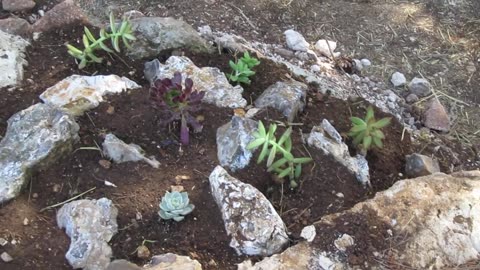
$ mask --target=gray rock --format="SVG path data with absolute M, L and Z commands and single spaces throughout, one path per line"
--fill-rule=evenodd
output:
M 30 36 L 31 32 L 31 25 L 25 20 L 21 18 L 15 17 L 8 17 L 10 18 L 1 19 L 0 22 L 0 30 L 13 35 L 18 35 L 27 38 Z
M 391 78 L 391 82 L 395 88 L 396 87 L 402 86 L 406 84 L 406 79 L 405 75 L 399 72 L 394 72 L 396 73 L 393 73 Z
M 307 140 L 308 144 L 322 150 L 324 154 L 333 156 L 335 160 L 344 166 L 355 175 L 358 181 L 365 186 L 370 186 L 369 171 L 368 163 L 364 156 L 358 155 L 355 157 L 351 157 L 346 144 L 342 140 L 341 136 L 328 120 L 324 119 L 320 126 L 314 126 Z
M 141 147 L 133 143 L 127 144 L 112 134 L 107 134 L 104 141 L 102 145 L 104 154 L 115 162 L 120 163 L 134 161 L 143 161 L 155 168 L 159 167 L 160 163 L 153 157 L 150 159 L 144 156 L 144 152 Z
M 332 57 L 332 52 L 334 55 L 337 44 L 335 41 L 328 41 L 324 39 L 321 39 L 316 42 L 315 47 L 316 51 L 323 55 L 327 57 Z
M 128 50 L 127 54 L 134 59 L 151 58 L 157 57 L 162 52 L 168 50 L 185 48 L 195 52 L 211 52 L 211 49 L 207 43 L 190 25 L 185 22 L 168 17 L 139 17 L 131 20 L 132 28 L 137 39 Z
M 311 225 L 304 227 L 301 232 L 300 236 L 306 240 L 308 241 L 306 242 L 312 242 L 315 238 L 316 234 L 316 230 L 314 225 Z
M 225 75 L 217 68 L 206 67 L 200 68 L 194 65 L 192 61 L 186 57 L 171 56 L 166 62 L 165 64 L 161 64 L 157 59 L 145 63 L 144 76 L 151 84 L 157 79 L 172 78 L 175 72 L 181 72 L 183 77 L 184 78 L 188 77 L 193 80 L 194 85 L 192 86 L 197 90 L 206 92 L 202 101 L 208 103 L 213 104 L 219 107 L 237 108 L 246 106 L 247 102 L 242 96 L 243 88 L 238 85 L 234 87 L 229 83 Z
M 292 122 L 298 113 L 303 111 L 306 103 L 306 95 L 308 88 L 308 86 L 300 82 L 294 81 L 290 81 L 288 82 L 278 82 L 273 85 L 269 87 L 257 98 L 254 103 L 256 107 L 260 108 L 271 107 L 281 112 L 286 117 L 288 121 Z
M 23 69 L 24 65 L 27 65 L 27 61 L 25 59 L 25 52 L 26 48 L 29 44 L 28 42 L 20 37 L 9 34 L 4 32 L 0 30 L 0 88 L 8 86 L 13 86 L 22 81 L 23 77 Z
M 449 117 L 445 109 L 438 99 L 432 98 L 426 106 L 423 119 L 423 123 L 425 127 L 435 130 L 444 132 L 448 132 L 450 129 L 450 122 Z
M 370 67 L 372 63 L 371 62 L 369 59 L 363 58 L 365 59 L 361 59 L 360 61 L 364 68 L 366 68 Z
M 296 31 L 289 29 L 284 32 L 285 37 L 288 48 L 289 48 L 295 51 L 301 51 L 305 52 L 309 50 L 309 44 L 301 34 Z
M 111 248 L 108 243 L 118 230 L 117 220 L 118 211 L 111 200 L 104 198 L 97 200 L 78 200 L 66 204 L 57 212 L 57 223 L 60 228 L 65 228 L 66 233 L 71 239 L 71 243 L 68 251 L 66 254 L 66 259 L 73 268 L 82 268 L 88 270 L 101 270 L 106 269 L 110 261 L 112 254 Z
M 277 54 L 286 59 L 290 59 L 294 57 L 295 55 L 293 51 L 283 48 L 275 48 L 274 51 Z
M 2 0 L 2 8 L 7 11 L 14 12 L 28 11 L 34 8 L 35 6 L 35 2 L 31 0 Z
M 407 103 L 411 104 L 417 102 L 419 99 L 420 98 L 416 95 L 412 93 L 408 95 L 405 99 Z
M 231 238 L 230 246 L 235 249 L 238 254 L 251 255 L 269 256 L 281 251 L 284 246 L 288 243 L 288 237 L 286 233 L 286 228 L 282 220 L 266 197 L 259 191 L 251 185 L 243 183 L 229 175 L 222 167 L 217 166 L 211 174 L 209 178 L 212 194 L 217 204 L 220 209 L 227 233 Z
M 359 72 L 361 72 L 364 68 L 364 67 L 361 61 L 357 59 L 353 59 L 354 67 L 355 70 Z
M 217 156 L 221 166 L 227 167 L 234 171 L 246 167 L 249 163 L 252 156 L 252 152 L 246 148 L 249 142 L 253 140 L 254 138 L 252 134 L 257 128 L 257 121 L 250 119 L 237 116 L 233 116 L 230 122 L 218 128 L 216 137 L 217 145 Z
M 103 75 L 91 76 L 71 75 L 49 88 L 40 95 L 40 98 L 44 103 L 53 105 L 62 108 L 71 114 L 78 116 L 83 115 L 85 111 L 95 108 L 103 101 L 106 95 L 117 94 L 121 93 L 129 89 L 136 89 L 141 88 L 138 84 L 124 77 L 120 77 L 116 75 Z
M 163 254 L 152 257 L 151 262 L 143 267 L 138 266 L 125 260 L 116 260 L 111 262 L 106 270 L 177 270 L 201 270 L 202 268 L 201 264 L 197 260 L 193 260 L 187 256 L 182 256 L 171 253 L 166 253 L 168 254 Z
M 414 154 L 406 156 L 405 174 L 409 177 L 417 177 L 429 175 L 435 173 L 440 172 L 440 169 L 438 161 L 427 156 L 415 153 Z
M 421 78 L 415 78 L 409 83 L 408 87 L 411 93 L 415 94 L 416 95 L 421 98 L 421 97 L 425 97 L 431 94 L 431 86 L 429 82 L 425 79 Z
M 17 196 L 20 192 L 22 187 L 27 184 L 33 171 L 44 168 L 54 162 L 64 154 L 68 153 L 72 150 L 74 142 L 78 140 L 78 133 L 79 127 L 72 116 L 67 114 L 59 109 L 45 104 L 36 104 L 28 108 L 13 115 L 8 121 L 8 127 L 5 135 L 0 144 L 0 203 L 5 202 Z
M 321 67 L 318 65 L 312 65 L 310 68 L 311 72 L 319 72 L 321 71 Z
M 0 256 L 0 257 L 3 262 L 8 263 L 12 261 L 13 261 L 13 259 L 11 255 L 6 252 L 3 252 Z

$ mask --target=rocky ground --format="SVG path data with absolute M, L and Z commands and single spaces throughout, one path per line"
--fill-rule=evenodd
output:
M 364 1 L 226 1 L 212 0 L 192 1 L 64 0 L 3 0 L 0 12 L 0 102 L 0 237 L 0 269 L 141 269 L 138 264 L 150 269 L 315 269 L 414 269 L 459 267 L 478 268 L 478 201 L 480 157 L 480 91 L 480 2 L 474 0 Z M 157 79 L 171 78 L 176 70 L 193 79 L 195 89 L 204 92 L 203 105 L 196 118 L 203 126 L 202 132 L 191 135 L 189 147 L 179 146 L 178 124 L 159 129 L 162 117 L 148 99 L 150 87 Z M 310 157 L 313 162 L 304 165 L 298 188 L 291 188 L 253 161 L 258 153 L 246 148 L 259 121 L 279 124 L 279 133 L 292 126 L 293 155 Z M 66 43 L 80 47 L 84 24 L 97 33 L 111 14 L 129 16 L 137 41 L 121 53 L 100 53 L 105 60 L 80 70 L 65 48 Z M 392 122 L 385 130 L 384 148 L 361 152 L 347 136 L 351 116 L 363 116 L 369 104 L 375 105 L 375 117 L 392 117 Z M 179 222 L 159 220 L 159 201 L 166 191 L 188 191 L 193 212 Z M 261 60 L 250 85 L 230 83 L 224 74 L 230 74 L 229 60 L 237 58 L 246 50 Z

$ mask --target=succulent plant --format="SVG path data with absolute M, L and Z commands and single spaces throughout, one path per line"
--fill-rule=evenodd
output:
M 234 62 L 230 60 L 229 64 L 232 70 L 233 70 L 231 74 L 226 74 L 230 81 L 235 82 L 248 84 L 252 83 L 249 77 L 256 73 L 250 69 L 260 64 L 260 61 L 256 58 L 250 56 L 248 52 L 244 52 L 244 55 L 238 61 Z
M 115 19 L 112 12 L 110 15 L 110 32 L 108 32 L 102 28 L 99 34 L 100 36 L 97 40 L 88 27 L 84 27 L 84 34 L 82 40 L 84 47 L 83 51 L 70 44 L 66 44 L 69 54 L 79 60 L 78 68 L 81 69 L 92 63 L 100 63 L 104 60 L 93 53 L 96 50 L 101 49 L 109 53 L 115 52 L 107 46 L 104 42 L 110 39 L 113 47 L 116 52 L 120 52 L 120 39 L 128 49 L 130 47 L 129 40 L 131 41 L 136 40 L 132 31 L 130 22 L 123 19 L 119 27 L 116 26 Z
M 357 117 L 351 117 L 352 127 L 347 135 L 353 138 L 353 144 L 360 147 L 360 149 L 364 154 L 373 146 L 380 148 L 384 147 L 382 141 L 385 137 L 384 133 L 380 129 L 390 124 L 391 118 L 387 117 L 381 119 L 377 121 L 375 120 L 373 108 L 369 106 L 366 113 L 365 120 Z
M 189 204 L 189 200 L 187 192 L 179 192 L 175 191 L 171 193 L 167 191 L 167 193 L 162 198 L 160 205 L 160 209 L 159 214 L 162 219 L 167 220 L 172 219 L 178 222 L 184 219 L 184 216 L 192 212 L 194 208 L 194 204 Z
M 277 124 L 270 124 L 268 132 L 261 121 L 259 121 L 258 130 L 253 135 L 255 139 L 247 145 L 247 149 L 253 149 L 261 146 L 262 149 L 258 158 L 257 163 L 261 163 L 268 155 L 266 167 L 268 172 L 274 172 L 277 179 L 283 184 L 283 178 L 288 176 L 290 181 L 290 187 L 295 189 L 298 185 L 297 180 L 300 178 L 302 170 L 302 164 L 307 163 L 312 161 L 312 159 L 308 157 L 295 158 L 291 152 L 292 148 L 292 142 L 291 137 L 292 129 L 290 126 L 277 141 L 275 136 L 275 132 L 277 128 Z M 279 152 L 283 157 L 275 161 L 275 159 Z
M 193 90 L 193 81 L 187 77 L 184 82 L 185 88 L 182 87 L 182 74 L 176 71 L 173 78 L 160 79 L 156 80 L 150 90 L 150 97 L 154 104 L 162 113 L 162 123 L 167 124 L 173 121 L 181 120 L 180 136 L 180 140 L 183 145 L 189 145 L 189 131 L 188 124 L 193 128 L 194 132 L 200 132 L 203 127 L 190 113 L 199 111 L 201 107 L 201 101 L 206 92 Z

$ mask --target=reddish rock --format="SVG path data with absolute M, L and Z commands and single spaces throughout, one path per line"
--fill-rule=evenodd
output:
M 27 11 L 33 9 L 36 5 L 34 1 L 30 0 L 2 0 L 2 8 L 7 11 L 14 12 Z
M 427 105 L 425 110 L 423 122 L 425 127 L 435 130 L 444 132 L 448 132 L 450 129 L 450 122 L 449 117 L 443 105 L 434 97 Z
M 18 35 L 24 37 L 29 37 L 31 32 L 31 25 L 25 20 L 21 18 L 14 17 L 10 17 L 5 19 L 0 20 L 0 30 L 7 33 L 14 35 Z
M 50 10 L 40 19 L 33 25 L 34 32 L 45 32 L 56 28 L 60 28 L 68 24 L 90 24 L 87 16 L 81 8 L 72 0 L 66 0 L 63 2 L 58 4 Z

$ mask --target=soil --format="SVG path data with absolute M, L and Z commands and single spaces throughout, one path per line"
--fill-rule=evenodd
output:
M 220 213 L 211 196 L 208 176 L 217 164 L 215 136 L 217 128 L 230 120 L 234 111 L 205 105 L 199 113 L 205 119 L 203 132 L 192 135 L 190 146 L 180 148 L 178 141 L 178 125 L 161 128 L 156 111 L 148 101 L 148 83 L 143 77 L 143 61 L 133 61 L 105 55 L 107 62 L 79 71 L 64 48 L 65 42 L 78 42 L 84 26 L 68 26 L 42 35 L 40 39 L 34 42 L 27 53 L 28 66 L 24 83 L 13 91 L 2 90 L 0 113 L 0 136 L 4 135 L 8 118 L 14 113 L 39 101 L 38 96 L 46 89 L 71 74 L 115 74 L 128 77 L 144 87 L 121 95 L 108 97 L 108 101 L 77 120 L 80 126 L 80 139 L 73 154 L 60 160 L 56 164 L 33 175 L 28 187 L 22 195 L 10 202 L 0 206 L 0 236 L 11 242 L 0 249 L 9 253 L 15 260 L 7 264 L 0 261 L 0 269 L 71 269 L 64 257 L 70 241 L 64 232 L 56 227 L 55 210 L 40 211 L 44 207 L 64 201 L 93 187 L 96 189 L 82 197 L 92 199 L 106 197 L 112 200 L 120 213 L 118 217 L 119 231 L 110 242 L 115 259 L 126 259 L 142 265 L 149 260 L 137 258 L 134 250 L 144 242 L 153 254 L 172 252 L 199 260 L 205 269 L 236 269 L 235 264 L 243 261 L 247 257 L 237 255 L 229 244 Z M 476 138 L 471 137 L 472 129 L 463 130 L 471 144 L 450 136 L 438 136 L 436 141 L 424 141 L 420 147 L 412 143 L 408 132 L 403 134 L 403 127 L 396 121 L 383 130 L 386 135 L 385 148 L 369 150 L 367 157 L 370 167 L 372 188 L 363 188 L 352 175 L 331 158 L 312 148 L 303 145 L 300 133 L 307 133 L 324 118 L 328 119 L 343 136 L 350 128 L 350 116 L 364 116 L 368 103 L 362 100 L 343 101 L 317 94 L 317 90 L 312 86 L 309 92 L 307 108 L 295 121 L 293 136 L 295 156 L 312 156 L 314 161 L 304 167 L 299 187 L 294 190 L 275 183 L 263 167 L 252 162 L 248 167 L 231 175 L 256 187 L 271 201 L 289 229 L 292 245 L 297 242 L 302 228 L 319 220 L 322 216 L 339 212 L 371 197 L 404 177 L 405 155 L 421 150 L 425 153 L 440 153 L 442 170 L 477 168 Z M 387 65 L 376 45 L 357 44 L 351 31 L 357 31 L 350 12 L 364 13 L 369 10 L 369 16 L 384 15 L 378 2 L 358 3 L 350 1 L 258 1 L 253 4 L 246 1 L 159 1 L 158 6 L 142 0 L 133 7 L 149 15 L 182 17 L 188 22 L 198 26 L 207 21 L 215 30 L 225 30 L 269 42 L 283 43 L 282 32 L 295 24 L 308 39 L 316 39 L 324 32 L 330 37 L 342 37 L 342 49 L 352 51 L 357 47 L 363 49 L 363 55 Z M 136 143 L 162 163 L 160 169 L 155 169 L 144 163 L 111 164 L 108 169 L 100 152 L 91 149 L 102 144 L 104 135 L 111 132 L 127 143 Z M 157 215 L 159 199 L 173 185 L 183 185 L 196 209 L 181 222 L 161 221 Z M 250 104 L 266 88 L 277 81 L 288 80 L 290 75 L 286 68 L 263 60 L 249 86 L 245 86 L 244 96 Z M 357 243 L 367 243 L 347 252 L 350 263 L 362 267 L 371 261 L 372 247 L 381 248 L 388 236 L 365 228 L 349 234 L 355 237 Z M 230 72 L 227 62 L 235 57 L 227 53 L 215 56 L 193 54 L 189 52 L 180 52 L 191 58 L 196 65 L 217 67 L 226 73 Z M 275 110 L 264 110 L 255 118 L 266 123 L 286 120 Z M 479 105 L 476 92 L 458 76 L 455 82 L 464 86 L 461 96 Z M 322 227 L 321 239 L 333 238 L 338 228 Z M 350 222 L 367 219 L 371 225 L 374 219 L 373 215 L 347 217 Z M 421 34 L 415 37 L 425 42 L 435 40 L 444 45 L 438 38 Z M 57 1 L 38 1 L 37 5 L 51 9 Z M 123 11 L 128 1 L 122 0 L 115 3 L 117 12 Z M 391 42 L 385 45 L 394 52 L 402 47 Z M 407 36 L 411 34 L 408 29 L 403 32 L 396 28 L 397 34 Z M 426 6 L 425 14 L 437 12 L 435 8 Z M 375 116 L 379 118 L 389 116 L 375 109 Z M 244 17 L 249 18 L 257 29 L 253 31 Z M 333 22 L 345 33 L 344 37 L 332 26 Z M 383 76 L 385 71 L 375 70 L 373 75 Z M 347 140 L 352 154 L 356 152 L 351 142 Z M 106 186 L 103 181 L 109 181 L 118 187 Z M 166 53 L 158 58 L 163 61 L 170 55 Z M 414 14 L 412 19 L 419 20 L 422 14 Z M 474 86 L 480 76 L 472 76 Z M 452 151 L 437 145 L 450 145 Z M 387 228 L 386 224 L 377 224 L 379 228 Z M 472 59 L 478 56 L 472 48 Z M 460 120 L 457 126 L 468 126 Z M 239 8 L 244 10 L 244 16 L 239 15 Z M 432 65 L 432 75 L 438 66 Z M 468 14 L 457 15 L 465 19 Z M 425 68 L 419 60 L 418 66 Z

